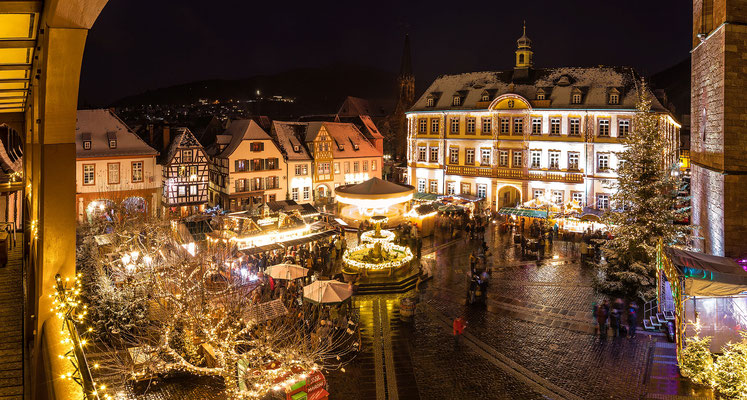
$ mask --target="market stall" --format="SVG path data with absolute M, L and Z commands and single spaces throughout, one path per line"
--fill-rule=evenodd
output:
M 414 207 L 407 215 L 409 219 L 418 229 L 422 237 L 426 237 L 433 234 L 436 219 L 438 212 L 436 207 L 431 203 L 427 204 L 422 204 Z
M 723 345 L 729 341 L 736 341 L 740 340 L 739 331 L 747 328 L 747 270 L 732 259 L 692 252 L 660 245 L 657 252 L 657 294 L 660 313 L 672 313 L 674 318 L 675 332 L 678 356 L 686 337 L 693 334 L 693 324 L 698 320 L 701 328 L 700 336 L 712 336 L 711 352 L 720 352 Z

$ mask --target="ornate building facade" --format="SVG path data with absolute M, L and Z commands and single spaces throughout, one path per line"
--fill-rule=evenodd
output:
M 747 54 L 747 8 L 744 1 L 708 0 L 693 0 L 693 47 L 691 59 L 691 138 L 690 142 L 692 213 L 693 224 L 699 227 L 698 247 L 708 254 L 738 258 L 747 257 L 747 177 L 747 159 L 743 156 L 747 145 L 747 100 L 744 90 L 747 85 L 747 74 L 745 70 L 745 58 Z
M 623 149 L 621 139 L 633 128 L 638 80 L 634 71 L 626 67 L 560 68 L 534 69 L 530 39 L 525 34 L 517 40 L 514 70 L 481 72 L 441 76 L 434 81 L 407 114 L 408 137 L 407 152 L 409 183 L 419 191 L 442 194 L 468 194 L 486 198 L 494 209 L 514 205 L 539 197 L 558 203 L 573 201 L 599 209 L 609 208 L 613 192 L 617 159 L 615 153 Z M 668 139 L 667 157 L 672 164 L 678 160 L 679 125 L 654 97 L 653 109 L 661 115 L 661 133 Z
M 203 212 L 208 201 L 208 177 L 209 161 L 203 147 L 188 128 L 175 128 L 174 137 L 159 161 L 162 166 L 163 175 L 162 186 L 162 204 L 164 208 L 164 215 L 171 217 L 184 217 Z

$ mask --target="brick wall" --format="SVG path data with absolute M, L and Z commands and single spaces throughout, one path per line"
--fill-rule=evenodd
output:
M 724 46 L 725 40 L 723 29 L 716 32 L 691 53 L 691 158 L 693 162 L 707 165 L 719 169 L 724 169 L 724 145 L 721 133 L 724 129 Z

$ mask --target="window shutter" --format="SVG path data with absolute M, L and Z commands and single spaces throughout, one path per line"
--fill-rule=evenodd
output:
M 235 171 L 239 171 L 239 160 L 235 160 Z

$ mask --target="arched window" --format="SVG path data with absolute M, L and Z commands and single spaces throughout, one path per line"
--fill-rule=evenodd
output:
M 524 63 L 524 54 L 520 54 L 519 57 L 519 63 L 522 64 Z

